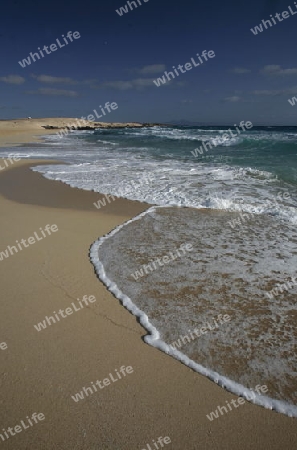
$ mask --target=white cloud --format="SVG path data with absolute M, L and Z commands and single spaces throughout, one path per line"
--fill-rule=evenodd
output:
M 273 90 L 256 90 L 252 91 L 252 94 L 257 95 L 272 96 L 285 95 L 296 94 L 297 92 L 297 86 L 296 86 L 289 88 L 285 89 Z
M 115 81 L 105 82 L 101 84 L 101 87 L 106 88 L 111 88 L 121 90 L 125 90 L 132 89 L 133 87 L 133 85 L 131 81 L 122 81 L 118 80 L 120 81 Z
M 28 94 L 36 94 L 54 96 L 58 96 L 73 97 L 77 97 L 78 95 L 77 91 L 63 90 L 51 88 L 40 88 L 35 91 L 27 91 Z
M 137 90 L 137 88 L 141 88 L 153 86 L 153 79 L 151 78 L 139 78 L 132 80 L 133 87 L 134 86 Z
M 103 88 L 111 88 L 121 90 L 127 90 L 132 89 L 141 90 L 148 87 L 153 87 L 154 85 L 153 83 L 154 79 L 152 78 L 137 78 L 139 79 L 135 79 L 128 81 L 124 81 L 120 80 L 107 82 L 102 83 L 101 86 Z
M 231 69 L 230 71 L 231 73 L 240 74 L 244 74 L 249 73 L 252 71 L 249 69 L 238 67 L 235 68 Z
M 69 77 L 58 77 L 47 75 L 36 75 L 32 74 L 31 77 L 35 78 L 38 81 L 42 83 L 55 84 L 55 83 L 60 84 L 78 84 L 78 82 Z
M 260 73 L 266 75 L 278 76 L 289 75 L 297 75 L 297 68 L 283 69 L 282 69 L 280 65 L 267 65 L 262 69 L 261 68 Z
M 0 77 L 0 81 L 2 81 L 6 83 L 19 85 L 24 83 L 25 82 L 25 78 L 22 77 L 17 75 L 7 75 L 9 76 Z
M 237 96 L 229 96 L 231 97 L 226 97 L 224 100 L 228 102 L 237 102 L 241 100 L 241 97 Z
M 272 96 L 279 95 L 283 92 L 280 90 L 256 90 L 252 92 L 255 95 L 263 95 Z
M 153 65 L 149 65 L 145 66 L 142 68 L 137 70 L 138 73 L 143 74 L 154 74 L 164 72 L 166 69 L 166 65 L 164 64 L 157 64 Z

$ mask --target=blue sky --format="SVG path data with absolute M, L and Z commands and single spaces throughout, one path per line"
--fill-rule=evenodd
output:
M 294 1 L 262 0 L 238 1 L 231 0 L 202 2 L 194 0 L 138 0 L 143 4 L 119 17 L 115 10 L 127 4 L 125 0 L 56 2 L 15 1 L 3 4 L 0 19 L 1 58 L 0 83 L 0 118 L 39 117 L 77 117 L 86 116 L 106 102 L 116 102 L 119 108 L 107 116 L 107 121 L 134 121 L 165 122 L 186 120 L 210 124 L 237 124 L 242 120 L 250 120 L 253 124 L 296 125 L 297 106 L 289 105 L 288 99 L 297 94 L 297 58 L 294 44 L 297 40 L 297 13 L 255 36 L 250 30 L 272 14 L 288 11 L 288 4 L 297 12 Z M 217 56 L 163 86 L 156 87 L 153 81 L 174 65 L 185 64 L 204 50 L 213 50 Z M 39 48 L 53 44 L 69 31 L 78 31 L 82 37 L 23 68 L 17 63 Z

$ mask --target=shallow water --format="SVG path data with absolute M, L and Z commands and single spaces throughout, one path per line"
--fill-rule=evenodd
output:
M 187 208 L 159 208 L 128 224 L 110 238 L 105 240 L 99 251 L 99 259 L 103 263 L 107 277 L 147 315 L 151 323 L 160 333 L 161 341 L 171 344 L 195 329 L 210 324 L 212 329 L 219 315 L 229 315 L 231 319 L 197 338 L 187 341 L 177 348 L 197 363 L 251 389 L 258 384 L 267 384 L 270 397 L 296 404 L 297 398 L 296 386 L 297 364 L 296 348 L 297 286 L 271 299 L 267 294 L 278 282 L 283 283 L 296 275 L 297 259 L 297 233 L 291 224 L 280 227 L 278 221 L 272 217 L 255 216 L 253 224 L 232 229 L 228 223 L 233 214 L 217 211 L 199 211 Z M 139 273 L 144 264 L 148 264 L 174 252 L 184 243 L 192 244 L 193 250 L 182 255 L 162 266 L 155 264 L 156 270 L 147 269 L 136 281 L 132 274 Z

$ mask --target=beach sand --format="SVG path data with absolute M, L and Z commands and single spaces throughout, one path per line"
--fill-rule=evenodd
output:
M 0 262 L 1 280 L 1 294 L 0 311 L 1 319 L 0 342 L 6 342 L 8 349 L 0 350 L 1 368 L 1 396 L 0 429 L 14 427 L 35 412 L 45 414 L 45 420 L 1 442 L 2 448 L 14 450 L 22 449 L 93 450 L 105 449 L 122 450 L 153 450 L 153 440 L 169 435 L 171 442 L 163 448 L 177 450 L 209 449 L 214 450 L 228 449 L 295 450 L 297 443 L 296 420 L 251 404 L 247 403 L 210 422 L 205 415 L 237 397 L 170 357 L 143 342 L 145 331 L 133 316 L 111 295 L 97 278 L 88 256 L 90 246 L 96 239 L 145 209 L 148 205 L 121 199 L 112 202 L 99 211 L 92 204 L 100 198 L 98 194 L 71 188 L 61 183 L 44 179 L 40 174 L 32 172 L 29 167 L 40 162 L 26 160 L 0 171 L 1 251 L 21 240 L 33 235 L 48 224 L 57 224 L 58 231 Z M 97 301 L 39 332 L 33 326 L 60 309 L 64 310 L 85 295 L 94 295 Z M 103 380 L 122 366 L 132 366 L 134 372 L 76 403 L 71 397 L 97 380 Z M 2 136 L 2 144 L 10 139 L 17 140 L 8 130 Z M 28 127 L 21 138 L 28 139 L 36 132 Z
M 106 128 L 112 127 L 110 128 L 129 126 L 138 127 L 142 125 L 139 123 L 116 123 L 84 121 L 84 122 L 79 118 L 44 118 L 30 119 L 26 119 L 4 120 L 0 120 L 0 147 L 8 146 L 14 146 L 20 143 L 25 143 L 36 142 L 40 140 L 40 136 L 46 134 L 52 134 L 57 133 L 58 129 L 69 127 L 75 127 L 86 126 L 94 129 L 95 127 Z M 44 126 L 57 128 L 55 129 L 45 129 Z
M 42 127 L 47 125 L 60 126 L 65 126 L 69 123 L 75 119 L 63 118 L 50 119 L 46 118 L 42 118 L 40 119 L 27 119 L 5 120 L 0 120 L 0 147 L 8 146 L 14 146 L 20 143 L 24 143 L 35 142 L 39 140 L 39 136 L 46 134 L 51 134 L 57 132 L 56 130 L 46 130 Z

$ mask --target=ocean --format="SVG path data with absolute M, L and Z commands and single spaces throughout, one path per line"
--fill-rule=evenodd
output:
M 66 163 L 34 167 L 47 178 L 61 181 L 71 186 L 106 194 L 109 203 L 116 196 L 147 202 L 149 210 L 94 242 L 90 251 L 90 257 L 100 278 L 123 304 L 137 317 L 148 332 L 145 341 L 170 355 L 234 393 L 246 397 L 257 384 L 268 386 L 266 396 L 255 395 L 255 403 L 297 418 L 297 358 L 296 354 L 297 276 L 297 127 L 255 127 L 239 134 L 232 128 L 234 136 L 225 134 L 229 127 L 219 126 L 202 127 L 161 126 L 153 128 L 103 129 L 92 131 L 73 131 L 64 137 L 49 134 L 42 143 L 10 149 L 1 149 L 0 156 L 16 153 L 25 158 L 58 159 Z M 192 250 L 166 262 L 163 258 L 188 243 L 192 245 Z M 226 322 L 221 319 L 227 315 L 230 319 Z

